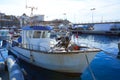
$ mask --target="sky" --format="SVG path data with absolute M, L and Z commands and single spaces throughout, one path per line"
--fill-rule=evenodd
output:
M 20 16 L 24 13 L 26 13 L 29 17 L 31 13 L 31 9 L 30 8 L 26 8 L 26 4 L 29 7 L 34 7 L 38 9 L 34 9 L 33 12 L 34 15 L 45 15 L 45 20 L 63 19 L 67 19 L 72 22 L 75 23 L 93 22 L 108 21 L 120 21 L 120 0 L 0 0 L 0 11 L 1 13 L 5 13 L 7 15 L 11 15 Z M 96 9 L 92 10 L 90 10 L 94 8 Z

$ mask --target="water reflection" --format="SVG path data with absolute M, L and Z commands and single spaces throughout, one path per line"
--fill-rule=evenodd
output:
M 80 34 L 78 38 L 77 39 L 74 34 L 73 36 L 75 36 L 71 39 L 73 40 L 77 43 L 79 44 L 82 43 L 86 44 L 90 47 L 94 47 L 99 48 L 105 51 L 110 52 L 114 54 L 117 54 L 118 52 L 118 42 L 120 41 L 120 37 L 118 36 L 112 36 L 98 35 L 90 35 L 82 34 L 81 36 Z

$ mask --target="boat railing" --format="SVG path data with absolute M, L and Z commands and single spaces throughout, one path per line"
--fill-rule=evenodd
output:
M 16 46 L 27 49 L 31 50 L 40 51 L 48 52 L 49 50 L 50 49 L 46 49 L 48 48 L 40 45 L 30 44 L 24 44 L 13 41 L 12 44 L 13 47 Z
M 28 44 L 21 44 L 21 46 L 19 47 L 25 48 L 30 50 L 43 51 L 47 52 L 49 50 L 45 47 L 40 45 Z

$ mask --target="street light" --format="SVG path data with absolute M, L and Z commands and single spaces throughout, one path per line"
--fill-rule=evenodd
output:
M 96 10 L 95 8 L 91 8 L 93 9 L 89 9 L 92 11 L 92 24 L 93 22 L 93 11 Z

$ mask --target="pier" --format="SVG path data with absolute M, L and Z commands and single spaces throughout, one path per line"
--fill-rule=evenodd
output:
M 74 23 L 74 25 L 84 25 L 97 24 L 107 24 L 105 23 L 110 24 L 112 24 L 110 23 L 115 24 L 120 24 L 120 21 L 103 21 L 101 22 L 86 22 L 78 23 Z
M 103 35 L 107 35 L 120 36 L 120 31 L 97 31 L 85 30 L 69 30 L 73 33 L 86 34 L 92 34 Z
M 105 35 L 111 35 L 116 36 L 120 36 L 120 21 L 115 21 L 117 22 L 113 21 L 111 22 L 101 22 L 87 23 L 77 23 L 73 24 L 73 25 L 72 29 L 69 30 L 73 33 L 90 34 Z

